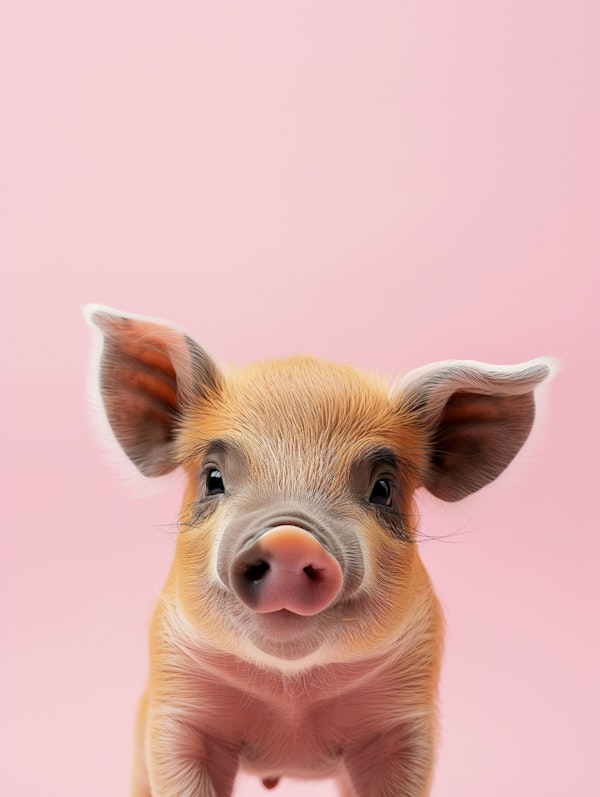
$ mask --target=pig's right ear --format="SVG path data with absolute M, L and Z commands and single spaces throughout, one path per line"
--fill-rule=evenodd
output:
M 212 359 L 182 330 L 165 322 L 127 314 L 99 305 L 86 305 L 84 315 L 97 336 L 98 350 L 93 377 L 99 390 L 101 401 L 111 428 L 120 445 L 130 459 L 145 476 L 161 476 L 177 467 L 176 437 L 182 417 L 193 402 L 207 400 L 219 391 L 220 374 Z

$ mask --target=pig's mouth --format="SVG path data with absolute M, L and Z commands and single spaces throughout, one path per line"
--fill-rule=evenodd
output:
M 256 623 L 259 628 L 269 634 L 275 635 L 279 640 L 293 639 L 297 637 L 307 630 L 309 624 L 309 618 L 294 613 L 286 609 L 283 609 L 269 613 L 256 615 Z
M 244 536 L 233 546 L 221 546 L 217 568 L 218 576 L 234 601 L 237 628 L 256 650 L 271 657 L 295 663 L 310 658 L 331 643 L 331 638 L 336 635 L 334 618 L 339 614 L 340 601 L 355 591 L 362 579 L 357 578 L 357 567 L 349 567 L 348 558 L 328 536 L 320 534 L 318 524 L 287 516 L 283 519 L 264 521 L 244 531 Z
M 322 623 L 314 622 L 316 618 L 299 615 L 286 609 L 262 614 L 253 614 L 248 631 L 253 644 L 264 653 L 286 660 L 295 660 L 304 658 L 315 652 L 324 643 L 324 635 L 319 627 Z

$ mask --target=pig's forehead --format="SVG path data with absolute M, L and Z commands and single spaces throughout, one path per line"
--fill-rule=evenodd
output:
M 302 357 L 254 366 L 229 373 L 219 394 L 209 406 L 200 406 L 185 425 L 184 438 L 186 448 L 191 447 L 200 439 L 234 438 L 247 447 L 269 441 L 282 453 L 306 452 L 312 447 L 319 450 L 361 445 L 393 444 L 402 432 L 402 422 L 388 397 L 388 384 L 379 377 L 368 375 L 348 366 L 332 365 L 310 358 Z
M 247 428 L 256 423 L 260 428 L 269 427 L 285 432 L 288 428 L 319 429 L 354 426 L 369 427 L 377 424 L 392 412 L 386 384 L 377 377 L 366 375 L 351 367 L 325 363 L 309 357 L 299 357 L 265 364 L 259 364 L 233 373 L 226 382 L 223 394 L 223 409 L 232 421 L 238 420 Z

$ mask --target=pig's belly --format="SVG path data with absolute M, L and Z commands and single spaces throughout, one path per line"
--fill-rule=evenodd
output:
M 339 772 L 342 762 L 343 750 L 339 747 L 324 747 L 315 737 L 305 736 L 301 738 L 287 739 L 281 737 L 269 749 L 247 745 L 243 747 L 240 758 L 240 767 L 244 772 L 264 778 L 286 776 L 300 778 L 321 778 L 334 776 Z

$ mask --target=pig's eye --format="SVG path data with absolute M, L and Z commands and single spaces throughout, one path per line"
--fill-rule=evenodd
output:
M 206 495 L 210 496 L 224 493 L 224 484 L 221 472 L 217 469 L 212 469 L 207 473 L 206 482 Z
M 369 498 L 369 502 L 373 504 L 389 507 L 392 505 L 392 493 L 391 482 L 387 479 L 382 478 L 376 481 Z

